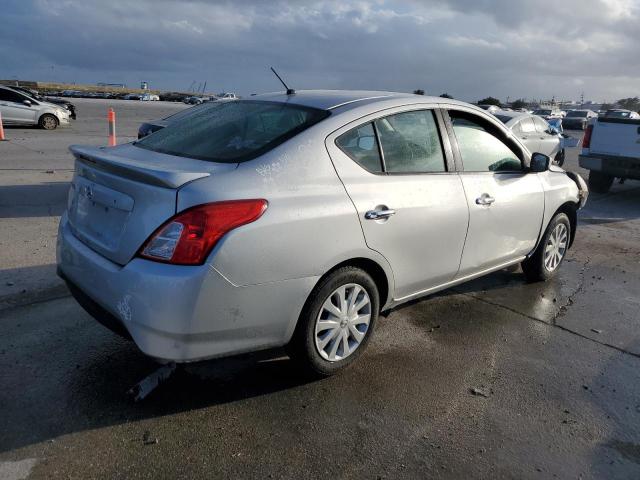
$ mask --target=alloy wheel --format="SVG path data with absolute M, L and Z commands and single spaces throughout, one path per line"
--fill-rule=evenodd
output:
M 544 264 L 547 271 L 552 272 L 557 268 L 566 252 L 568 243 L 568 227 L 563 223 L 558 223 L 549 236 L 545 249 L 544 258 Z
M 325 300 L 316 319 L 315 334 L 315 345 L 322 358 L 331 362 L 342 360 L 350 355 L 360 346 L 368 331 L 371 318 L 371 300 L 365 288 L 355 283 L 351 283 L 339 287 Z

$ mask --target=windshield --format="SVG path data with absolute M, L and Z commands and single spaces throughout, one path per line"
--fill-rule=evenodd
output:
M 582 118 L 587 117 L 587 112 L 583 111 L 572 111 L 567 113 L 566 117 L 578 117 Z
M 547 109 L 538 109 L 540 110 L 536 110 L 532 113 L 535 115 L 551 115 L 552 111 L 553 110 Z
M 209 104 L 204 108 L 134 143 L 138 147 L 173 155 L 216 162 L 233 163 L 249 160 L 265 153 L 278 145 L 328 116 L 329 112 L 297 105 L 275 102 L 249 101 L 235 101 Z
M 627 111 L 607 111 L 605 115 L 606 117 L 615 118 L 629 118 L 631 112 Z

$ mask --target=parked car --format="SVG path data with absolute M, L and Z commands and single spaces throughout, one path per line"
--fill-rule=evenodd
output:
M 234 100 L 238 99 L 238 98 L 235 93 L 229 92 L 224 92 L 217 95 L 217 99 L 224 100 Z
M 546 120 L 548 120 L 552 118 L 562 118 L 562 114 L 560 110 L 558 109 L 544 108 L 540 108 L 542 109 L 537 109 L 533 111 L 533 115 L 536 115 L 541 117 Z
M 609 109 L 604 114 L 604 118 L 632 119 L 640 119 L 640 113 L 629 110 L 623 109 Z
M 194 105 L 198 105 L 204 103 L 204 99 L 202 97 L 196 96 L 190 96 L 192 97 L 188 97 L 183 100 L 184 103 Z
M 141 124 L 138 130 L 138 140 L 173 123 L 199 111 L 207 105 L 204 103 L 190 107 L 158 120 L 151 120 Z
M 640 118 L 605 116 L 596 119 L 587 126 L 583 140 L 583 148 L 579 158 L 579 165 L 590 171 L 588 180 L 590 188 L 597 193 L 605 193 L 609 191 L 615 178 L 640 180 Z
M 130 93 L 129 94 L 125 94 L 122 98 L 125 100 L 139 100 L 141 99 L 141 95 L 140 94 Z
M 514 132 L 530 152 L 540 152 L 552 158 L 557 165 L 562 166 L 564 162 L 565 155 L 565 151 L 563 147 L 563 138 L 560 131 L 556 128 L 552 129 L 547 121 L 535 115 L 517 112 L 512 112 L 501 111 L 493 113 L 504 125 Z
M 597 118 L 597 113 L 591 110 L 584 110 L 575 110 L 569 111 L 563 120 L 564 127 L 568 129 L 573 129 L 584 130 L 589 122 L 593 118 Z
M 56 98 L 52 96 L 43 96 L 39 95 L 39 92 L 29 89 L 21 87 L 11 87 L 12 89 L 23 93 L 39 101 L 53 104 L 61 106 L 68 110 L 70 115 L 70 118 L 75 120 L 77 118 L 75 105 L 67 100 L 60 98 Z
M 144 94 L 140 96 L 140 100 L 143 101 L 159 101 L 160 99 L 161 98 L 157 95 L 153 94 Z
M 70 113 L 66 108 L 50 103 L 39 100 L 27 95 L 23 92 L 15 90 L 9 87 L 0 86 L 0 111 L 4 125 L 36 125 L 48 130 L 52 130 L 60 125 L 63 126 L 70 124 Z
M 318 374 L 329 375 L 354 362 L 370 340 L 380 311 L 512 265 L 521 264 L 528 280 L 545 280 L 555 275 L 575 237 L 577 211 L 586 201 L 587 187 L 580 177 L 550 165 L 549 156 L 530 152 L 499 120 L 476 106 L 449 99 L 379 92 L 297 91 L 294 96 L 279 92 L 231 102 L 216 102 L 136 142 L 111 147 L 71 146 L 76 165 L 67 208 L 60 221 L 57 249 L 58 270 L 77 300 L 99 321 L 133 340 L 146 355 L 165 361 L 185 362 L 286 345 L 291 356 Z
M 499 106 L 493 105 L 483 104 L 479 104 L 478 107 L 491 113 L 493 113 L 501 110 Z

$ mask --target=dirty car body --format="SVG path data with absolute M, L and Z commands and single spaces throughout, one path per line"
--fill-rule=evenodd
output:
M 274 93 L 231 102 L 213 104 L 134 143 L 111 148 L 71 146 L 76 162 L 67 210 L 60 221 L 57 250 L 58 270 L 80 302 L 99 320 L 133 339 L 143 352 L 162 361 L 186 362 L 291 344 L 323 285 L 338 272 L 350 271 L 352 280 L 338 287 L 371 300 L 370 319 L 380 311 L 522 261 L 534 255 L 553 216 L 564 211 L 571 221 L 571 236 L 564 241 L 567 249 L 575 234 L 576 212 L 586 200 L 585 184 L 555 166 L 533 172 L 530 153 L 511 131 L 484 110 L 455 100 L 382 92 L 309 91 L 292 94 Z M 342 344 L 321 355 L 328 362 L 344 358 L 365 333 L 355 327 L 340 332 Z M 200 221 L 201 216 L 221 225 L 205 248 Z M 351 318 L 336 312 L 337 320 L 321 315 L 316 322 L 348 324 Z M 354 269 L 373 281 L 360 291 Z

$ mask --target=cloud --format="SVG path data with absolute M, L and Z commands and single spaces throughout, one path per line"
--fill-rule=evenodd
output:
M 295 88 L 354 88 L 410 91 L 418 87 L 436 95 L 446 91 L 461 99 L 473 100 L 487 96 L 578 98 L 583 89 L 587 98 L 606 100 L 639 94 L 640 76 L 637 47 L 640 42 L 640 0 L 439 0 L 275 1 L 248 0 L 224 1 L 202 0 L 108 0 L 4 0 L 0 15 L 0 57 L 2 76 L 83 83 L 124 82 L 134 86 L 143 79 L 156 88 L 186 90 L 193 81 L 206 82 L 214 91 L 231 90 L 244 94 L 280 89 L 280 85 L 267 69 L 273 64 Z

